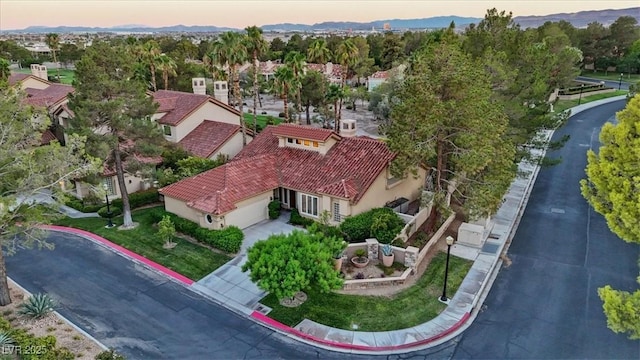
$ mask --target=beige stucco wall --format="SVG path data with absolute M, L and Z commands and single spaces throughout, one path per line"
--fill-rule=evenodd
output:
M 242 137 L 242 133 L 238 132 L 229 139 L 218 151 L 214 152 L 209 158 L 215 160 L 219 154 L 223 154 L 228 156 L 230 160 L 241 151 L 243 147 Z M 247 136 L 247 143 L 249 143 L 252 138 L 249 136 Z
M 364 212 L 373 208 L 382 207 L 387 203 L 401 197 L 407 198 L 411 201 L 416 199 L 420 196 L 426 174 L 426 169 L 419 168 L 418 173 L 418 179 L 416 179 L 410 174 L 403 180 L 397 183 L 392 187 L 387 190 L 387 171 L 383 171 L 376 179 L 372 185 L 358 203 L 351 207 L 351 215 L 355 215 Z
M 31 78 L 25 78 L 21 83 L 21 89 L 24 90 L 28 88 L 36 89 L 40 89 L 40 90 L 48 88 L 50 85 L 47 83 L 43 81 L 37 79 Z
M 204 104 L 185 119 L 172 130 L 172 135 L 175 129 L 175 136 L 169 141 L 179 142 L 205 120 L 209 120 L 227 123 L 231 124 L 240 125 L 239 116 L 228 110 L 209 101 Z
M 273 190 L 268 191 L 248 199 L 241 201 L 236 204 L 238 208 L 224 215 L 224 222 L 225 226 L 233 225 L 242 229 L 254 224 L 262 220 L 268 219 L 268 205 L 271 200 L 273 195 Z
M 203 226 L 204 219 L 203 214 L 187 206 L 186 203 L 180 200 L 166 196 L 164 196 L 164 205 L 166 211 L 177 215 L 188 220 L 195 222 Z

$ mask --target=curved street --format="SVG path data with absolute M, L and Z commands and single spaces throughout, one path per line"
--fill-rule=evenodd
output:
M 411 359 L 442 358 L 640 358 L 640 343 L 608 331 L 596 289 L 608 283 L 617 289 L 636 289 L 638 247 L 625 243 L 610 233 L 602 217 L 590 210 L 579 191 L 578 182 L 584 175 L 587 148 L 597 148 L 599 128 L 625 105 L 623 100 L 584 111 L 571 118 L 566 126 L 555 133 L 554 140 L 570 133 L 571 138 L 564 148 L 548 155 L 564 159 L 561 164 L 541 171 L 508 254 L 512 264 L 502 268 L 485 302 L 484 308 L 475 321 L 462 335 L 435 348 L 398 356 Z M 296 359 L 304 358 L 339 359 L 368 359 L 373 357 L 332 352 L 294 341 L 235 314 L 155 272 L 94 243 L 74 235 L 51 233 L 49 239 L 56 246 L 55 250 L 21 250 L 7 260 L 8 275 L 31 292 L 48 292 L 59 304 L 58 311 L 109 347 L 114 347 L 130 359 Z
M 603 217 L 592 210 L 580 194 L 579 181 L 585 177 L 586 149 L 598 147 L 598 135 L 603 123 L 614 120 L 614 113 L 624 108 L 625 100 L 596 107 L 579 113 L 571 118 L 566 125 L 554 134 L 553 141 L 568 133 L 571 137 L 562 149 L 547 154 L 552 158 L 562 158 L 562 162 L 555 166 L 541 170 L 532 191 L 528 204 L 508 252 L 511 266 L 503 266 L 484 304 L 484 308 L 471 326 L 454 342 L 459 342 L 454 357 L 460 359 L 535 358 L 640 359 L 640 342 L 627 339 L 625 335 L 615 334 L 607 328 L 597 289 L 607 284 L 617 289 L 632 290 L 637 289 L 639 247 L 622 241 L 609 231 Z

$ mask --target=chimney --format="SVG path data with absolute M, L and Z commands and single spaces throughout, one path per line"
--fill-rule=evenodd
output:
M 31 70 L 31 74 L 36 77 L 40 78 L 44 80 L 48 80 L 48 75 L 46 66 L 38 64 L 31 64 L 30 66 Z
M 356 120 L 352 119 L 343 119 L 340 123 L 340 136 L 345 137 L 355 137 L 356 135 L 357 128 L 356 124 Z
M 195 94 L 202 95 L 206 95 L 206 87 L 205 78 L 192 78 L 192 85 L 193 93 Z
M 228 95 L 228 85 L 227 81 L 214 81 L 214 98 L 226 104 L 229 104 Z

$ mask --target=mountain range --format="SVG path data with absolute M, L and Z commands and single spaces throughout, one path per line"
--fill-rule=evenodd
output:
M 441 28 L 449 26 L 452 21 L 460 28 L 473 23 L 478 23 L 482 18 L 452 16 L 440 16 L 436 17 L 409 19 L 396 19 L 380 20 L 369 22 L 343 22 L 331 21 L 313 24 L 303 24 L 283 23 L 260 26 L 265 32 L 276 31 L 299 31 L 303 32 L 314 31 L 353 30 L 368 30 L 375 29 L 381 31 L 386 23 L 394 30 L 419 30 Z M 111 27 L 57 26 L 59 27 L 32 26 L 19 30 L 1 30 L 5 32 L 18 33 L 33 33 L 112 32 L 124 32 L 133 33 L 138 32 L 151 33 L 186 32 L 212 32 L 235 31 L 241 30 L 236 28 L 199 25 L 195 26 L 179 25 L 160 27 L 149 27 L 144 25 L 132 24 Z M 625 9 L 584 11 L 573 13 L 563 13 L 540 16 L 515 16 L 514 21 L 524 28 L 537 27 L 548 21 L 556 21 L 565 20 L 579 28 L 596 21 L 606 26 L 612 23 L 621 16 L 634 16 L 640 23 L 640 7 Z

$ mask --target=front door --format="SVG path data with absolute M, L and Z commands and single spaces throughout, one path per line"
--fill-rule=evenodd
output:
M 296 203 L 297 193 L 293 190 L 289 190 L 289 202 L 290 208 L 296 208 Z

